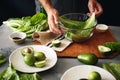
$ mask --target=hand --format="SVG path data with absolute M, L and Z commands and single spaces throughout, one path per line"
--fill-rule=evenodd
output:
M 88 3 L 88 7 L 90 12 L 86 14 L 89 16 L 92 16 L 90 15 L 94 12 L 96 16 L 97 17 L 98 17 L 103 13 L 103 9 L 100 3 L 98 2 L 96 1 L 98 0 L 89 0 Z
M 48 18 L 48 22 L 51 33 L 52 32 L 56 34 L 61 34 L 62 33 L 59 27 L 55 25 L 59 22 L 59 16 L 58 12 L 55 8 L 51 8 L 51 10 L 50 8 L 48 12 L 47 10 Z

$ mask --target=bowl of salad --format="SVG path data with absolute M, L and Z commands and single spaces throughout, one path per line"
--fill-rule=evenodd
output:
M 80 13 L 67 13 L 69 14 L 65 14 L 60 17 L 60 19 L 61 23 L 65 26 L 62 26 L 62 28 L 66 29 L 65 36 L 67 39 L 77 42 L 82 42 L 88 40 L 93 34 L 93 30 L 95 27 L 97 23 L 97 21 L 95 17 L 95 16 L 94 12 L 89 18 L 86 14 Z

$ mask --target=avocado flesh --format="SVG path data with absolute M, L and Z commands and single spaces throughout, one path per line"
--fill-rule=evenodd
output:
M 107 56 L 111 54 L 112 52 L 112 50 L 108 47 L 101 45 L 99 45 L 98 48 L 99 51 L 102 55 Z

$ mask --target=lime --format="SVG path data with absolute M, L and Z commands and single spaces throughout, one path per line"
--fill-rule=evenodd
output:
M 42 60 L 44 61 L 39 61 L 34 63 L 35 66 L 40 68 L 45 66 L 46 64 L 46 60 Z
M 34 53 L 34 57 L 35 57 L 37 61 L 45 60 L 46 58 L 45 54 L 42 52 L 36 52 Z
M 94 71 L 93 71 L 89 74 L 88 79 L 89 80 L 101 80 L 101 76 L 98 72 Z
M 33 66 L 35 61 L 35 57 L 31 54 L 26 54 L 24 57 L 24 62 L 28 65 Z

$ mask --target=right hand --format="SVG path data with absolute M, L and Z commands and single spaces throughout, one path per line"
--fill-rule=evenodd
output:
M 59 15 L 57 10 L 53 8 L 49 9 L 47 12 L 48 18 L 48 22 L 50 31 L 56 34 L 61 34 L 62 32 L 60 28 L 56 25 L 59 21 Z

